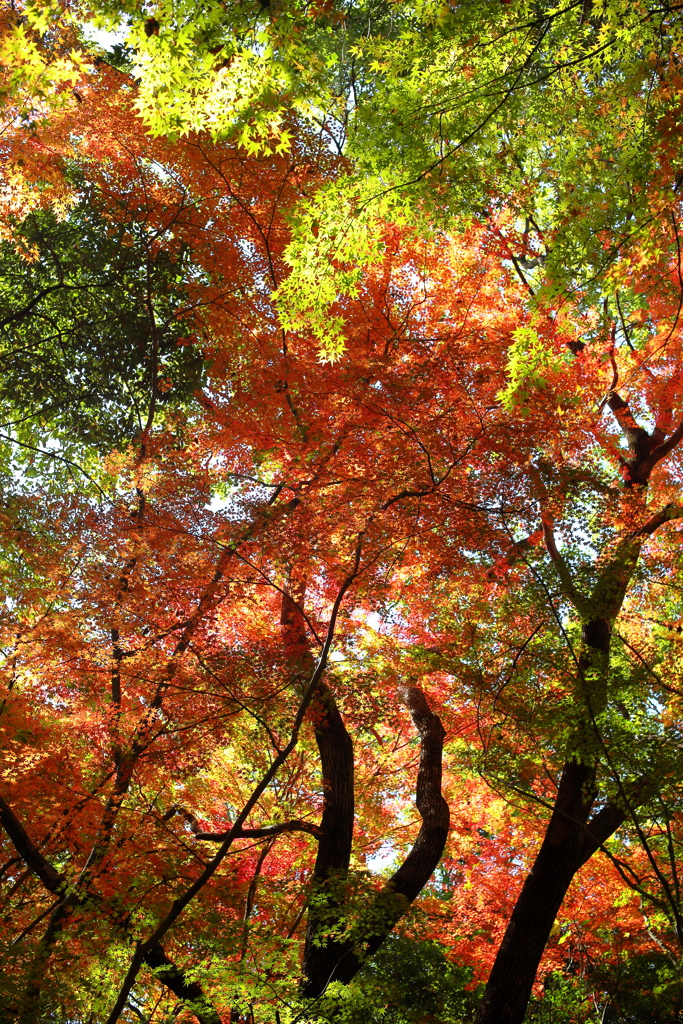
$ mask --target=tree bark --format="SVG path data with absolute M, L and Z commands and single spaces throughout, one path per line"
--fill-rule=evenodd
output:
M 400 692 L 420 736 L 421 747 L 416 796 L 416 803 L 422 819 L 422 825 L 412 849 L 404 862 L 373 901 L 365 918 L 345 941 L 324 947 L 335 954 L 326 960 L 324 972 L 314 974 L 305 972 L 304 995 L 310 997 L 320 996 L 331 981 L 338 981 L 348 985 L 365 961 L 375 953 L 428 881 L 441 858 L 447 838 L 450 821 L 448 805 L 441 792 L 443 739 L 445 734 L 441 721 L 430 709 L 423 693 L 416 687 L 406 687 Z
M 590 769 L 574 761 L 565 765 L 555 808 L 541 848 L 516 904 L 490 976 L 482 1003 L 479 1008 L 475 1024 L 519 1024 L 523 1021 L 539 963 L 556 917 L 568 888 L 577 872 L 619 827 L 627 817 L 626 809 L 611 800 L 583 826 L 580 818 L 570 818 L 573 803 L 577 812 L 582 815 L 581 794 L 586 781 L 590 782 Z
M 556 803 L 541 847 L 516 903 L 488 981 L 484 997 L 477 1016 L 477 1024 L 519 1024 L 523 1021 L 538 966 L 558 911 L 574 876 L 583 862 L 588 813 L 592 804 L 595 768 L 572 760 L 565 764 L 560 783 Z
M 345 900 L 344 885 L 351 856 L 354 820 L 354 764 L 353 745 L 329 688 L 323 684 L 312 712 L 317 716 L 315 734 L 320 756 L 323 781 L 324 801 L 317 855 L 313 873 L 313 901 L 309 913 L 303 961 L 303 994 L 307 996 L 319 995 L 331 980 L 336 966 L 345 948 L 344 943 L 322 940 L 327 927 L 342 915 Z
M 522 1024 L 540 961 L 557 914 L 575 874 L 598 847 L 620 824 L 624 816 L 613 806 L 608 814 L 601 812 L 592 820 L 595 831 L 591 834 L 590 812 L 596 796 L 597 757 L 594 745 L 596 738 L 595 719 L 607 702 L 607 680 L 612 624 L 621 607 L 637 559 L 637 544 L 627 539 L 599 576 L 590 598 L 583 598 L 575 588 L 563 559 L 556 547 L 550 525 L 544 521 L 546 544 L 564 587 L 576 606 L 592 610 L 583 620 L 583 649 L 577 663 L 576 700 L 581 712 L 571 743 L 577 750 L 564 764 L 554 808 L 541 847 L 516 903 L 494 963 L 475 1024 Z

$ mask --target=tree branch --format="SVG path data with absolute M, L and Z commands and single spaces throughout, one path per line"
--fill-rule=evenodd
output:
M 30 869 L 43 883 L 49 891 L 56 894 L 60 893 L 65 882 L 65 877 L 56 870 L 34 844 L 20 821 L 4 799 L 0 796 L 0 822 L 5 830 L 17 851 Z
M 343 952 L 323 986 L 306 984 L 304 994 L 310 997 L 320 995 L 331 981 L 350 982 L 366 960 L 375 953 L 427 883 L 440 860 L 446 843 L 450 822 L 449 807 L 441 792 L 443 742 L 445 731 L 439 717 L 431 711 L 424 695 L 418 687 L 412 686 L 401 688 L 400 697 L 408 708 L 421 740 L 421 750 L 416 792 L 416 803 L 422 819 L 422 825 L 412 849 L 403 863 L 372 902 L 366 914 L 345 944 Z
M 352 568 L 342 583 L 335 599 L 330 616 L 327 635 L 315 667 L 301 698 L 292 726 L 288 742 L 271 764 L 252 791 L 233 825 L 215 855 L 196 879 L 174 901 L 167 913 L 147 940 L 137 947 L 108 1018 L 106 1024 L 116 1024 L 127 1001 L 128 996 L 143 963 L 146 951 L 158 944 L 188 906 L 211 878 L 222 863 L 249 814 L 298 743 L 298 737 L 310 704 L 317 691 L 326 666 L 335 633 L 336 625 L 343 599 L 361 571 L 360 564 L 364 535 L 361 531 L 357 537 Z
M 313 823 L 296 819 L 285 823 L 259 828 L 244 828 L 237 831 L 234 838 L 266 838 L 292 832 L 303 832 L 319 838 L 322 833 L 321 828 Z M 222 841 L 228 836 L 228 831 L 217 833 L 195 831 L 195 835 L 198 840 L 207 841 Z
M 159 980 L 166 986 L 180 999 L 186 1003 L 200 1024 L 222 1024 L 221 1017 L 207 998 L 201 986 L 196 982 L 188 981 L 183 971 L 169 958 L 160 944 L 155 944 L 146 950 L 144 954 L 144 963 L 152 969 Z
M 546 514 L 542 514 L 542 528 L 546 548 L 554 565 L 566 594 L 580 613 L 586 609 L 587 601 L 575 586 L 566 563 L 557 546 L 551 521 Z
M 345 898 L 344 881 L 347 875 L 351 856 L 354 820 L 354 761 L 353 744 L 328 686 L 322 686 L 312 710 L 316 717 L 315 734 L 320 756 L 324 794 L 324 801 L 317 855 L 313 872 L 314 896 L 309 912 L 303 960 L 303 995 L 317 995 L 325 988 L 345 947 L 344 941 L 326 938 L 325 934 L 331 918 L 337 921 L 343 918 Z
M 665 507 L 655 514 L 642 526 L 631 535 L 635 537 L 642 536 L 650 536 L 661 526 L 668 522 L 683 518 L 683 506 L 669 503 Z
M 683 421 L 668 439 L 664 439 L 664 432 L 657 425 L 651 434 L 637 423 L 628 404 L 617 392 L 613 391 L 609 396 L 607 404 L 615 416 L 628 444 L 631 457 L 623 461 L 627 472 L 626 487 L 635 484 L 647 485 L 653 467 L 673 450 L 683 439 Z
M 220 1017 L 208 1002 L 199 984 L 187 982 L 182 971 L 167 957 L 158 943 L 145 956 L 145 962 L 156 971 L 161 981 L 180 998 L 195 1005 L 191 1007 L 200 1024 L 221 1024 Z M 15 847 L 32 872 L 36 874 L 50 892 L 60 894 L 66 880 L 37 848 L 19 820 L 4 799 L 0 796 L 0 821 Z M 51 920 L 38 952 L 37 964 L 42 965 L 52 946 L 54 938 L 63 926 L 66 917 L 76 905 L 86 897 L 74 895 L 71 899 L 64 899 L 46 910 L 30 927 L 33 927 L 50 912 Z M 40 987 L 37 983 L 36 991 L 27 993 L 29 1002 L 31 996 L 39 997 Z M 16 942 L 27 934 L 29 929 L 25 929 Z M 87 898 L 98 900 L 97 896 L 91 893 Z

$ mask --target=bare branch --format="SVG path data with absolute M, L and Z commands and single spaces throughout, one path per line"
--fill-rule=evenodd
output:
M 293 832 L 303 832 L 319 838 L 322 833 L 321 828 L 313 823 L 296 819 L 285 823 L 259 828 L 240 828 L 233 838 L 266 838 Z M 198 840 L 207 841 L 222 841 L 229 835 L 229 830 L 220 833 L 202 832 L 193 830 Z

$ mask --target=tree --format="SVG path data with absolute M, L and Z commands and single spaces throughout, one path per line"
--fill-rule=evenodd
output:
M 404 464 L 406 430 L 397 419 L 416 367 L 396 378 L 389 276 L 369 284 L 370 307 L 356 303 L 359 368 L 331 372 L 318 362 L 314 345 L 295 356 L 286 337 L 272 330 L 273 315 L 261 275 L 278 273 L 284 240 L 279 207 L 297 167 L 283 158 L 272 161 L 269 175 L 234 150 L 190 142 L 180 150 L 188 187 L 174 197 L 161 163 L 158 210 L 170 211 L 173 198 L 185 214 L 167 220 L 173 239 L 198 238 L 186 286 L 189 302 L 206 309 L 200 328 L 212 369 L 198 411 L 168 413 L 157 427 L 150 416 L 140 444 L 108 461 L 106 471 L 118 484 L 99 511 L 88 496 L 41 500 L 32 492 L 15 496 L 10 523 L 28 563 L 7 616 L 8 696 L 3 722 L 13 743 L 13 786 L 0 809 L 11 852 L 4 868 L 21 895 L 14 939 L 18 939 L 7 1012 L 35 1020 L 41 995 L 51 1013 L 50 994 L 42 983 L 50 965 L 75 979 L 71 992 L 60 988 L 55 1012 L 120 1013 L 140 967 L 152 968 L 175 994 L 194 1003 L 201 1019 L 216 1018 L 192 974 L 199 964 L 179 965 L 160 943 L 185 909 L 191 907 L 190 934 L 203 914 L 234 913 L 211 881 L 237 839 L 267 839 L 266 855 L 275 836 L 319 835 L 311 816 L 307 762 L 290 767 L 294 795 L 280 803 L 305 812 L 283 822 L 273 805 L 264 825 L 244 830 L 246 816 L 293 753 L 306 709 L 312 705 L 327 792 L 315 876 L 321 886 L 320 911 L 310 918 L 304 965 L 305 995 L 318 996 L 326 985 L 331 949 L 344 952 L 341 980 L 348 982 L 362 964 L 361 948 L 374 949 L 422 888 L 440 857 L 446 837 L 447 811 L 439 792 L 442 729 L 418 687 L 407 686 L 405 697 L 423 742 L 418 798 L 424 823 L 411 855 L 377 896 L 374 911 L 347 925 L 345 881 L 353 816 L 348 733 L 322 676 L 343 596 L 352 584 L 381 594 L 397 551 L 414 530 L 414 502 L 441 484 L 437 477 L 415 489 L 415 470 Z M 91 179 L 122 173 L 128 182 L 125 218 L 149 173 L 130 159 L 132 147 L 147 145 L 136 121 L 119 119 L 110 154 L 127 153 L 125 165 L 91 169 Z M 218 940 L 236 962 L 223 983 L 234 994 L 248 937 L 250 910 Z M 465 451 L 446 428 L 441 439 L 440 472 L 447 479 Z M 114 963 L 136 935 L 139 939 L 119 998 L 108 988 L 107 960 L 112 957 L 111 985 L 121 985 Z M 405 259 L 420 263 L 420 247 L 400 255 L 401 235 L 393 232 L 399 282 L 410 276 Z M 183 822 L 204 845 L 219 836 L 217 853 L 209 858 L 183 840 Z M 246 906 L 264 872 L 264 859 L 247 856 L 245 871 L 253 871 Z M 229 821 L 211 805 L 226 782 L 229 776 Z M 374 476 L 358 477 L 373 437 L 377 463 Z M 253 758 L 251 716 L 270 743 Z M 440 412 L 433 398 L 424 415 L 439 441 Z M 414 357 L 428 373 L 435 356 L 418 345 Z M 224 512 L 204 507 L 216 490 L 224 492 Z M 43 751 L 39 776 L 29 767 L 34 743 Z M 30 530 L 16 528 L 27 505 L 35 514 Z M 192 779 L 201 765 L 209 789 L 198 791 Z M 200 960 L 213 945 L 211 924 L 203 939 Z M 386 446 L 384 426 L 398 426 L 398 438 Z M 341 770 L 334 761 L 339 743 L 348 750 Z M 308 647 L 323 640 L 328 635 L 316 664 Z M 181 760 L 189 774 L 170 785 Z M 159 387 L 155 376 L 150 387 L 152 415 Z M 81 722 L 75 746 L 69 731 L 75 718 Z M 337 508 L 350 509 L 340 532 Z M 463 287 L 476 300 L 480 281 Z M 456 384 L 452 400 L 467 408 Z M 301 856 L 301 841 L 283 861 Z M 247 761 L 238 756 L 241 744 L 250 746 Z M 232 775 L 229 750 L 241 766 Z M 305 606 L 301 572 L 309 579 Z M 200 735 L 213 740 L 202 753 Z M 99 98 L 88 96 L 90 115 Z M 19 857 L 30 870 L 16 872 Z M 146 224 L 156 217 L 148 204 Z
M 184 324 L 208 374 L 194 405 L 163 404 L 162 366 L 152 358 L 141 378 L 149 393 L 140 435 L 104 462 L 105 503 L 20 478 L 8 497 L 5 727 L 13 779 L 0 810 L 9 848 L 4 870 L 14 888 L 10 1014 L 81 1019 L 157 1013 L 159 982 L 207 1022 L 233 1012 L 339 1014 L 339 995 L 424 886 L 442 853 L 446 818 L 440 793 L 441 725 L 466 738 L 452 769 L 459 817 L 478 790 L 475 771 L 516 799 L 533 800 L 549 820 L 524 810 L 524 852 L 545 831 L 492 968 L 479 1020 L 521 1020 L 559 909 L 581 867 L 629 817 L 637 829 L 666 803 L 664 839 L 674 837 L 680 770 L 676 697 L 660 625 L 675 616 L 675 596 L 657 597 L 678 559 L 680 278 L 663 230 L 677 241 L 678 210 L 667 210 L 617 267 L 621 290 L 597 312 L 587 294 L 529 296 L 527 230 L 514 208 L 491 212 L 460 233 L 421 236 L 403 222 L 382 222 L 373 267 L 336 266 L 356 287 L 340 291 L 332 311 L 347 354 L 331 365 L 319 362 L 316 332 L 296 310 L 284 330 L 272 298 L 295 261 L 291 230 L 330 242 L 294 205 L 344 170 L 319 139 L 292 118 L 292 149 L 255 159 L 233 145 L 199 136 L 151 143 L 129 108 L 135 94 L 127 77 L 103 68 L 86 82 L 81 102 L 34 134 L 37 151 L 48 141 L 81 164 L 71 180 L 97 201 L 98 222 L 113 224 L 118 288 L 132 265 L 162 267 L 157 287 L 142 296 L 149 323 Z M 422 742 L 421 831 L 406 860 L 383 886 L 352 869 L 350 835 L 356 813 L 360 840 L 374 850 L 412 790 L 401 751 L 408 724 L 395 700 L 403 691 Z M 45 310 L 76 355 L 84 349 L 57 292 Z M 96 261 L 71 249 L 68 283 L 86 281 Z M 515 849 L 514 821 L 502 812 L 495 857 Z M 22 331 L 33 329 L 33 290 L 20 307 Z M 60 231 L 84 231 L 81 207 Z M 171 332 L 167 358 L 187 370 Z M 523 883 L 518 862 L 497 877 Z M 13 235 L 30 238 L 36 217 Z M 36 243 L 57 250 L 45 231 Z

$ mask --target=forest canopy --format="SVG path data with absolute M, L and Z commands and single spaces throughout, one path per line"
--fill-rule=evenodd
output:
M 0 613 L 0 957 L 0 1022 L 266 1024 L 491 1024 L 683 1021 L 683 546 L 683 202 L 683 9 L 653 2 L 403 2 L 10 0 L 0 12 L 0 557 L 5 591 Z

